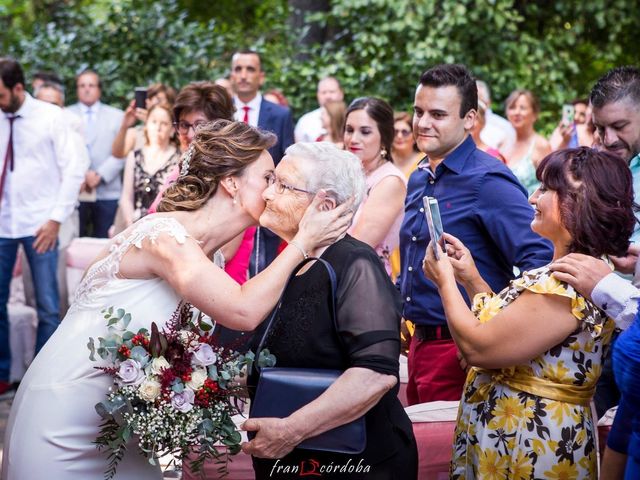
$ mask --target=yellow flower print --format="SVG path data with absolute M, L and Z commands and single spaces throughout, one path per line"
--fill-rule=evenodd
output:
M 586 371 L 586 377 L 585 384 L 589 385 L 593 385 L 597 382 L 601 375 L 602 368 L 602 364 L 593 364 L 591 368 Z
M 541 373 L 543 376 L 556 383 L 568 383 L 564 380 L 569 380 L 566 375 L 569 373 L 570 369 L 566 367 L 564 361 L 560 360 L 555 364 L 550 363 L 546 364 Z
M 508 473 L 507 464 L 508 458 L 500 456 L 495 450 L 491 449 L 479 450 L 479 456 L 478 469 L 479 477 L 485 480 L 506 480 L 508 478 Z
M 520 451 L 518 453 L 514 462 L 512 462 L 509 468 L 509 480 L 529 480 L 532 474 L 533 467 L 531 458 Z
M 572 464 L 567 460 L 562 460 L 557 464 L 552 466 L 551 470 L 547 470 L 544 474 L 545 478 L 552 480 L 572 480 L 577 479 L 578 475 L 577 465 Z
M 568 294 L 567 290 L 564 285 L 553 276 L 547 276 L 545 277 L 541 277 L 538 282 L 528 287 L 529 290 L 535 293 L 552 294 L 563 296 L 567 296 Z
M 565 416 L 569 416 L 571 412 L 570 404 L 564 402 L 556 401 L 549 401 L 547 405 L 547 411 L 551 412 L 551 419 L 555 421 L 558 426 L 561 426 L 564 421 Z
M 545 455 L 546 451 L 546 447 L 544 442 L 542 440 L 535 438 L 534 438 L 530 440 L 532 448 L 537 455 L 541 456 Z
M 496 401 L 496 406 L 491 412 L 494 416 L 489 425 L 489 429 L 503 429 L 508 432 L 515 430 L 519 424 L 524 414 L 524 409 L 518 398 L 514 397 L 508 397 L 504 398 L 501 398 Z
M 589 455 L 582 457 L 578 462 L 579 466 L 587 471 L 591 472 L 595 472 L 597 468 L 596 463 L 595 451 L 593 449 Z
M 495 296 L 485 302 L 484 306 L 481 308 L 477 316 L 480 323 L 484 323 L 490 320 L 501 311 L 503 302 L 500 297 Z
M 585 308 L 586 310 L 586 305 L 585 298 L 581 296 L 576 296 L 578 297 L 573 298 L 571 304 L 572 302 L 572 313 L 576 318 L 580 320 L 584 318 L 585 314 L 584 313 Z

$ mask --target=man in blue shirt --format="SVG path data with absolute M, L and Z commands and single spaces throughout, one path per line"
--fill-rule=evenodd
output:
M 427 155 L 410 178 L 405 206 L 405 215 L 400 234 L 401 268 L 399 283 L 404 300 L 404 318 L 417 326 L 411 341 L 408 361 L 409 379 L 407 394 L 410 404 L 439 400 L 460 400 L 465 374 L 457 360 L 457 350 L 449 332 L 440 298 L 435 285 L 423 276 L 421 265 L 430 238 L 421 198 L 426 195 L 438 198 L 444 231 L 458 237 L 470 250 L 481 274 L 494 291 L 501 291 L 513 277 L 513 266 L 525 271 L 550 263 L 552 256 L 551 245 L 530 230 L 534 212 L 527 200 L 526 191 L 507 167 L 493 157 L 477 149 L 470 134 L 477 112 L 477 86 L 471 73 L 463 65 L 438 65 L 423 73 L 415 94 L 413 128 L 418 148 Z

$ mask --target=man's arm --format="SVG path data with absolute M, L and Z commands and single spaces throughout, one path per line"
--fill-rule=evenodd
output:
M 551 261 L 553 254 L 551 243 L 532 231 L 530 225 L 534 216 L 534 211 L 520 187 L 503 173 L 488 173 L 482 180 L 476 212 L 497 248 L 509 264 L 518 267 L 522 272 L 546 265 Z
M 617 326 L 622 329 L 626 329 L 633 322 L 638 310 L 638 302 L 640 298 L 640 290 L 624 279 L 612 272 L 610 266 L 602 260 L 587 255 L 572 253 L 552 263 L 550 267 L 556 278 L 569 284 L 582 295 L 590 299 L 610 317 L 614 320 Z

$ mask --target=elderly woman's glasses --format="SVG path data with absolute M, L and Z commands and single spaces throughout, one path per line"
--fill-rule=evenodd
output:
M 188 134 L 189 130 L 193 128 L 194 133 L 196 132 L 197 128 L 207 123 L 207 121 L 199 120 L 192 124 L 186 121 L 174 122 L 173 125 L 180 134 L 184 135 Z
M 313 194 L 313 192 L 303 189 L 292 186 L 282 182 L 273 172 L 267 178 L 267 182 L 269 186 L 274 186 L 277 194 L 283 194 L 286 190 L 293 191 L 310 194 Z

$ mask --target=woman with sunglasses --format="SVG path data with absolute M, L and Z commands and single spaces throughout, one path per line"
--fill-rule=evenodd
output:
M 399 168 L 405 175 L 408 179 L 417 166 L 417 165 L 424 155 L 417 148 L 412 129 L 412 116 L 405 112 L 396 112 L 394 115 L 394 134 L 392 148 L 392 155 L 395 166 Z

